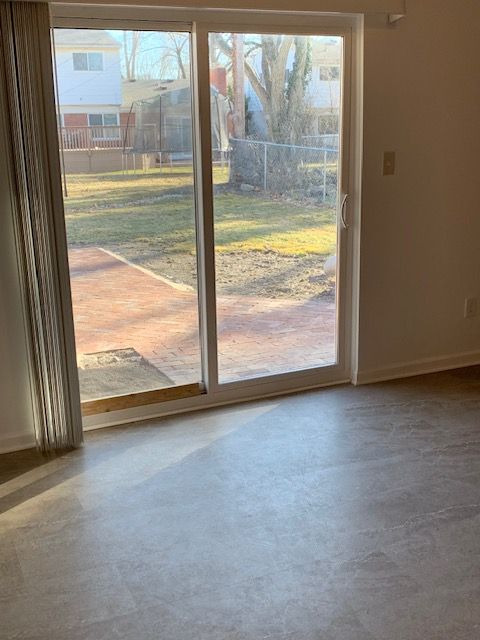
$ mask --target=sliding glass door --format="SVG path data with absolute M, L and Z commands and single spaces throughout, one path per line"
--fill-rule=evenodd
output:
M 212 98 L 213 157 L 216 277 L 218 331 L 218 370 L 220 383 L 333 365 L 337 363 L 336 258 L 338 245 L 337 212 L 339 193 L 339 151 L 342 77 L 343 73 L 343 41 L 342 37 L 285 33 L 218 33 L 210 33 L 210 75 Z M 229 114 L 226 125 L 219 115 L 225 112 Z
M 314 29 L 309 25 L 273 27 L 263 15 L 261 27 L 249 28 L 244 15 L 241 28 L 204 22 L 159 23 L 107 20 L 103 12 L 101 21 L 62 19 L 54 31 L 58 123 L 80 387 L 84 413 L 91 414 L 205 394 L 219 398 L 230 390 L 280 383 L 294 388 L 299 377 L 309 377 L 313 384 L 333 380 L 345 370 L 345 320 L 346 210 L 339 211 L 346 201 L 346 50 L 348 34 L 338 29 Z
M 195 209 L 192 144 L 191 38 L 190 32 L 69 28 L 58 28 L 54 30 L 59 135 L 62 157 L 65 211 L 81 399 L 85 403 L 136 394 L 138 402 L 179 396 L 178 392 L 142 395 L 146 392 L 176 388 L 191 393 L 201 380 L 198 313 Z

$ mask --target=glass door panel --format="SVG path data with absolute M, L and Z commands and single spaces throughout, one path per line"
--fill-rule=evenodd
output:
M 339 195 L 343 37 L 277 34 L 209 33 L 213 176 L 219 382 L 223 383 L 332 365 L 337 363 L 337 261 L 338 249 L 337 214 Z
M 198 312 L 190 70 L 190 33 L 178 32 L 56 28 L 54 32 L 58 121 L 64 186 L 64 199 L 80 386 L 82 402 L 182 387 L 201 381 Z M 176 396 L 166 393 L 150 400 Z

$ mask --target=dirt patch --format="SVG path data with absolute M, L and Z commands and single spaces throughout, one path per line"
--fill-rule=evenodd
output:
M 78 359 L 79 378 L 82 401 L 86 401 L 173 386 L 173 381 L 146 360 L 132 348 L 126 348 L 80 355 Z
M 238 253 L 217 253 L 216 262 L 217 286 L 219 294 L 230 295 L 235 294 L 250 295 L 273 298 L 306 299 L 334 296 L 334 280 L 326 275 L 323 268 L 325 259 L 319 256 L 283 256 L 273 252 L 252 252 Z
M 325 274 L 324 269 L 325 257 L 316 255 L 306 256 L 284 256 L 272 251 L 241 251 L 243 252 L 217 253 L 216 260 L 217 293 L 221 295 L 248 295 L 272 298 L 284 298 L 302 300 L 324 298 L 333 299 L 335 291 L 335 279 Z M 194 256 L 185 254 L 161 254 L 144 252 L 139 258 L 138 248 L 120 247 L 108 247 L 130 261 L 154 272 L 177 283 L 185 284 L 196 287 L 196 268 Z

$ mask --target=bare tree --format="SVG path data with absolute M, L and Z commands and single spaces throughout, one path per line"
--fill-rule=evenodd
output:
M 189 40 L 187 34 L 177 33 L 170 33 L 167 34 L 168 44 L 163 46 L 163 50 L 167 53 L 163 54 L 167 57 L 172 58 L 177 71 L 177 79 L 187 79 L 188 59 L 188 44 Z
M 152 57 L 138 56 L 136 75 L 137 79 L 148 80 L 157 80 L 169 77 L 173 71 L 171 61 L 161 55 L 157 57 Z
M 246 43 L 247 51 L 244 56 L 244 71 L 262 106 L 269 139 L 278 142 L 298 143 L 307 125 L 309 110 L 305 100 L 305 92 L 311 67 L 309 39 L 303 36 L 277 35 L 261 35 L 259 41 Z M 234 51 L 233 38 L 218 34 L 213 43 L 229 61 L 233 61 Z M 261 52 L 261 59 L 259 63 L 255 63 L 256 50 Z
M 123 31 L 123 44 L 124 62 L 126 79 L 130 81 L 136 79 L 137 75 L 137 58 L 141 40 L 142 40 L 143 32 L 139 31 Z
M 123 31 L 123 72 L 126 79 L 132 81 L 138 79 L 186 79 L 189 75 L 189 39 L 187 34 L 179 33 L 170 33 L 160 34 L 155 32 Z

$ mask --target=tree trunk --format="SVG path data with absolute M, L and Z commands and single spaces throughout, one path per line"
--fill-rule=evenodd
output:
M 244 59 L 244 47 L 243 36 L 240 34 L 233 34 L 232 39 L 232 67 L 233 95 L 234 111 L 233 116 L 234 136 L 241 139 L 245 138 L 245 98 Z
M 287 111 L 285 115 L 285 121 L 288 125 L 288 130 L 284 133 L 289 137 L 288 141 L 292 144 L 299 144 L 303 135 L 306 119 L 307 106 L 305 103 L 305 90 L 308 56 L 308 47 L 306 38 L 300 36 L 295 38 L 295 58 L 289 81 L 287 93 Z

